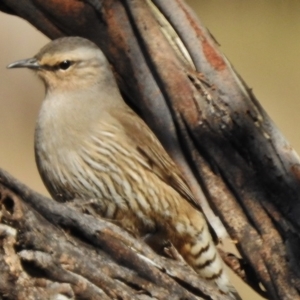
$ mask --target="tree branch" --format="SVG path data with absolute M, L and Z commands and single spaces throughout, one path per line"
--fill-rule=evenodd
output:
M 256 273 L 249 271 L 248 282 L 257 289 L 258 282 L 262 283 L 270 299 L 299 299 L 299 237 L 300 185 L 299 158 L 270 119 L 250 90 L 220 51 L 216 42 L 182 0 L 165 1 L 115 0 L 54 1 L 30 0 L 15 1 L 1 0 L 0 9 L 23 17 L 52 39 L 64 35 L 78 35 L 91 39 L 101 48 L 113 66 L 121 90 L 126 100 L 144 119 L 157 135 L 166 149 L 180 168 L 207 217 L 220 236 L 223 230 L 219 218 L 238 248 L 247 266 Z M 101 241 L 102 249 L 119 249 L 114 254 L 117 260 L 120 249 L 130 257 L 130 269 L 144 265 L 155 287 L 161 280 L 161 270 L 149 265 L 138 255 L 131 256 L 129 249 L 120 247 L 123 233 L 107 242 L 106 231 L 99 236 L 91 229 L 85 237 L 94 247 L 101 247 L 96 241 Z M 78 223 L 77 217 L 65 215 L 55 223 L 81 233 L 90 224 Z M 174 294 L 178 283 L 167 281 Z M 65 204 L 60 207 L 66 209 L 73 214 L 72 208 Z M 49 207 L 39 213 L 45 218 Z M 140 245 L 142 251 L 146 245 Z

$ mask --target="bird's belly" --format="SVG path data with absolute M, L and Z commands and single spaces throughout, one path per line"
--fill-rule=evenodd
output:
M 81 199 L 83 208 L 93 214 L 116 221 L 120 226 L 137 235 L 144 235 L 155 230 L 156 223 L 150 203 L 151 199 L 145 195 L 144 184 L 134 170 L 126 171 L 116 163 L 119 162 L 118 157 L 108 163 L 107 160 L 98 158 L 97 160 L 92 162 L 84 156 L 83 158 L 74 152 L 63 153 L 58 157 L 47 158 L 41 162 L 42 167 L 48 170 L 48 178 L 53 178 L 44 182 L 53 198 L 58 201 L 71 201 L 76 198 L 76 204 Z M 53 169 L 53 165 L 59 166 Z

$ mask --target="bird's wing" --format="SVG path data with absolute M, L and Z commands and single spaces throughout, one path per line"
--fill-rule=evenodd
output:
M 195 200 L 184 178 L 175 164 L 166 152 L 155 136 L 145 123 L 130 109 L 126 110 L 111 111 L 112 116 L 117 119 L 123 128 L 124 132 L 136 147 L 137 151 L 143 156 L 152 172 L 156 174 L 160 179 L 172 187 L 191 204 L 198 209 L 202 210 L 199 204 Z

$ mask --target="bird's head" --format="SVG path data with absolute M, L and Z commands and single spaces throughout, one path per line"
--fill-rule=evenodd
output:
M 55 40 L 49 43 L 40 50 L 34 57 L 27 59 L 17 61 L 8 65 L 8 68 L 28 68 L 36 72 L 38 76 L 42 79 L 45 84 L 47 91 L 65 91 L 89 88 L 98 83 L 104 85 L 108 80 L 110 84 L 114 79 L 107 60 L 99 48 L 92 42 L 86 39 L 79 37 L 64 37 Z

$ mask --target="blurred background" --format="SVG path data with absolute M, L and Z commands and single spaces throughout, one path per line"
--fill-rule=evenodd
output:
M 300 138 L 298 128 L 300 105 L 300 86 L 299 82 L 300 74 L 300 16 L 300 1 L 296 0 L 251 1 L 231 0 L 226 1 L 222 0 L 188 0 L 187 2 L 193 7 L 200 18 L 221 45 L 221 49 L 226 55 L 249 86 L 253 88 L 255 94 L 265 109 L 296 150 L 300 153 Z M 35 190 L 47 195 L 36 169 L 34 160 L 33 141 L 34 127 L 40 104 L 44 94 L 43 87 L 29 70 L 6 70 L 6 65 L 16 60 L 32 56 L 49 40 L 25 21 L 0 12 L 0 33 L 1 39 L 0 54 L 0 167 L 5 169 Z M 261 298 L 254 294 L 246 287 L 241 284 L 240 291 L 244 300 L 256 300 Z

